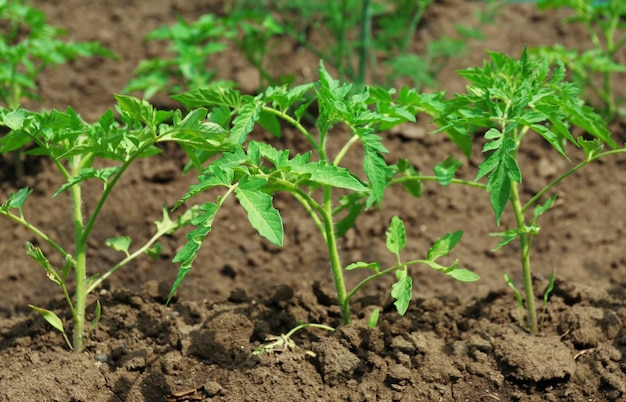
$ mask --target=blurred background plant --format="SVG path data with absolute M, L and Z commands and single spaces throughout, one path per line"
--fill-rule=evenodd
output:
M 0 102 L 9 109 L 16 109 L 25 98 L 38 99 L 37 92 L 37 77 L 49 66 L 67 63 L 78 57 L 86 57 L 101 56 L 115 58 L 114 54 L 101 46 L 96 42 L 82 42 L 64 41 L 60 39 L 67 31 L 47 24 L 45 14 L 40 10 L 31 6 L 27 1 L 17 0 L 0 0 L 0 57 L 2 61 L 0 65 Z
M 83 42 L 63 41 L 61 38 L 67 31 L 47 24 L 45 13 L 23 0 L 0 0 L 0 69 L 0 105 L 12 110 L 17 109 L 25 99 L 39 99 L 37 78 L 47 67 L 67 63 L 79 57 L 88 57 L 99 56 L 115 58 L 114 54 L 101 46 L 96 42 Z M 15 172 L 15 180 L 19 182 L 23 178 L 24 171 L 21 154 L 16 151 L 11 154 L 14 160 Z M 0 154 L 10 151 L 0 144 Z M 21 148 L 25 144 L 17 144 L 17 149 Z M 23 141 L 28 142 L 29 138 L 25 136 Z
M 141 61 L 134 73 L 135 77 L 128 84 L 123 92 L 141 91 L 145 99 L 151 99 L 156 93 L 163 92 L 174 94 L 193 89 L 213 85 L 222 85 L 233 86 L 232 82 L 215 81 L 216 70 L 209 67 L 213 56 L 228 48 L 228 40 L 234 39 L 236 31 L 232 30 L 213 14 L 207 14 L 200 17 L 197 21 L 190 23 L 179 16 L 178 22 L 170 26 L 161 26 L 149 33 L 144 40 L 168 41 L 170 45 L 168 49 L 173 55 L 169 58 L 154 58 Z
M 616 92 L 613 83 L 614 74 L 626 72 L 626 66 L 618 61 L 618 52 L 623 49 L 626 42 L 626 2 L 622 0 L 539 0 L 537 4 L 540 9 L 570 8 L 574 15 L 563 19 L 563 24 L 578 24 L 584 27 L 592 43 L 592 48 L 587 50 L 567 48 L 561 45 L 548 46 L 532 49 L 530 54 L 541 57 L 546 57 L 552 62 L 559 60 L 564 63 L 571 75 L 574 82 L 586 91 L 586 98 L 590 103 L 595 105 L 600 113 L 608 120 L 613 120 L 618 114 L 623 115 L 626 111 L 621 107 L 626 99 L 624 95 L 619 96 Z
M 292 84 L 296 78 L 292 75 L 274 76 L 268 66 L 276 61 L 271 59 L 271 50 L 287 37 L 294 41 L 294 49 L 305 49 L 337 71 L 339 79 L 361 85 L 367 83 L 390 86 L 407 85 L 418 90 L 436 87 L 437 77 L 451 58 L 464 54 L 469 39 L 482 40 L 481 27 L 492 22 L 504 2 L 500 0 L 486 0 L 484 9 L 475 17 L 477 22 L 474 26 L 457 24 L 455 37 L 443 36 L 418 46 L 417 34 L 427 9 L 435 0 L 327 0 L 317 1 L 295 0 L 237 0 L 224 6 L 223 15 L 205 14 L 194 23 L 181 19 L 172 26 L 158 28 L 147 36 L 145 40 L 168 40 L 173 54 L 168 60 L 157 58 L 141 62 L 125 92 L 141 91 L 146 99 L 161 91 L 171 94 L 219 84 L 233 86 L 232 82 L 215 81 L 215 58 L 230 45 L 239 50 L 259 74 L 259 91 L 269 85 Z M 419 46 L 425 48 L 423 52 L 416 51 Z

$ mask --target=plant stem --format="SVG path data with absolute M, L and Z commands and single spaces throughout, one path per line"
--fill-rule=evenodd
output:
M 86 298 L 87 294 L 86 289 L 87 284 L 86 263 L 86 238 L 84 238 L 84 223 L 82 211 L 82 197 L 81 188 L 78 184 L 71 187 L 71 195 L 73 206 L 76 252 L 75 258 L 76 262 L 74 269 L 76 285 L 75 294 L 75 299 L 73 338 L 73 350 L 77 352 L 81 352 L 85 349 L 84 338 L 84 326 L 86 306 Z M 79 158 L 78 156 L 73 158 L 72 165 L 73 165 L 73 174 L 79 174 L 74 169 L 81 163 L 76 163 Z
M 413 176 L 409 176 L 397 178 L 390 181 L 389 185 L 399 184 L 414 181 L 419 181 L 417 182 L 426 181 L 438 181 L 439 179 L 435 176 L 428 176 L 417 175 Z M 451 184 L 457 184 L 481 189 L 486 190 L 487 186 L 481 183 L 473 181 L 452 178 L 450 181 Z
M 0 214 L 7 216 L 8 218 L 21 225 L 43 240 L 51 246 L 61 254 L 66 259 L 69 253 L 64 250 L 61 246 L 46 234 L 40 229 L 34 225 L 26 221 L 23 217 L 12 214 L 12 213 L 0 211 Z
M 350 310 L 343 272 L 338 250 L 332 212 L 331 198 L 332 192 L 328 186 L 324 190 L 324 210 L 323 219 L 324 217 L 325 238 L 329 255 L 332 273 L 335 285 L 342 318 L 344 324 L 350 323 Z
M 407 52 L 409 46 L 414 37 L 418 25 L 427 7 L 433 0 L 428 0 L 426 1 L 422 1 L 418 3 L 418 9 L 411 20 L 405 36 L 401 43 L 400 50 L 400 55 L 405 55 Z
M 586 165 L 596 160 L 606 156 L 615 154 L 626 153 L 626 148 L 622 148 L 620 149 L 616 149 L 597 154 L 582 162 L 578 164 L 555 179 L 547 185 L 527 202 L 523 207 L 522 212 L 525 212 L 531 207 L 548 191 L 561 181 L 581 168 Z
M 279 117 L 287 122 L 296 128 L 307 140 L 314 148 L 314 149 L 319 150 L 320 146 L 316 141 L 301 123 L 297 120 L 288 115 L 286 112 L 283 112 L 271 107 L 264 106 L 262 111 L 273 114 Z
M 520 248 L 524 288 L 526 297 L 527 323 L 527 330 L 532 334 L 536 334 L 538 325 L 535 307 L 535 299 L 532 281 L 530 258 L 531 234 L 520 231 L 519 240 L 520 238 Z M 526 224 L 523 209 L 519 195 L 519 185 L 511 179 L 511 203 L 513 208 L 518 229 L 522 229 Z

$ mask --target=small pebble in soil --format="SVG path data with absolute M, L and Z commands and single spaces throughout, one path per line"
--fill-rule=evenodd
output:
M 220 384 L 214 381 L 209 381 L 205 383 L 203 387 L 205 392 L 209 397 L 213 397 L 221 393 L 222 392 L 222 388 Z

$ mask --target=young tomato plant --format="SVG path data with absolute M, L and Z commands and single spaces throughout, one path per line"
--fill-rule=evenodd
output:
M 441 125 L 441 130 L 453 129 L 456 134 L 465 132 L 469 136 L 475 132 L 484 132 L 485 143 L 482 150 L 486 156 L 479 166 L 476 181 L 487 177 L 486 189 L 490 194 L 490 200 L 499 226 L 504 209 L 510 205 L 516 222 L 514 226 L 499 234 L 502 238 L 496 250 L 515 240 L 519 241 L 525 303 L 526 319 L 520 317 L 523 327 L 531 333 L 539 331 L 532 280 L 530 253 L 533 239 L 539 232 L 538 218 L 554 204 L 556 196 L 547 197 L 549 191 L 558 183 L 582 167 L 603 156 L 626 152 L 625 148 L 618 148 L 601 117 L 583 103 L 579 96 L 580 91 L 577 86 L 564 80 L 566 72 L 562 62 L 552 69 L 546 59 L 530 61 L 525 51 L 519 60 L 499 53 L 489 53 L 491 63 L 486 62 L 482 68 L 472 68 L 461 71 L 460 75 L 471 81 L 466 93 L 458 95 L 449 101 L 436 121 Z M 537 133 L 550 144 L 557 154 L 569 160 L 566 151 L 567 143 L 583 149 L 585 159 L 549 183 L 528 200 L 522 200 L 522 170 L 518 162 L 518 156 L 526 137 Z M 570 130 L 571 126 L 579 126 L 593 139 L 575 138 Z M 523 308 L 521 293 L 514 289 L 521 309 Z M 603 145 L 610 146 L 611 150 L 602 152 Z M 506 276 L 508 285 L 514 287 L 512 281 Z M 532 209 L 532 217 L 527 216 Z
M 71 314 L 73 323 L 73 338 L 70 342 L 60 317 L 51 311 L 32 305 L 53 327 L 62 333 L 69 346 L 76 351 L 84 350 L 89 335 L 97 323 L 100 315 L 100 305 L 96 304 L 95 318 L 87 329 L 86 316 L 87 297 L 111 275 L 123 266 L 144 253 L 155 255 L 160 248 L 156 240 L 189 222 L 195 212 L 191 209 L 175 220 L 171 219 L 166 207 L 163 211 L 163 219 L 157 222 L 154 235 L 134 251 L 130 252 L 131 238 L 119 237 L 105 241 L 107 245 L 125 254 L 120 261 L 101 275 L 88 276 L 87 254 L 90 237 L 100 214 L 112 191 L 128 168 L 137 158 L 148 157 L 159 152 L 156 144 L 167 141 L 177 142 L 186 150 L 202 150 L 208 154 L 229 148 L 226 131 L 216 124 L 204 122 L 207 114 L 206 109 L 195 109 L 183 118 L 180 111 L 170 112 L 158 111 L 146 102 L 124 96 L 116 96 L 123 124 L 116 122 L 113 112 L 108 111 L 94 124 L 85 123 L 71 108 L 64 112 L 56 111 L 36 113 L 21 109 L 8 110 L 0 108 L 0 125 L 11 130 L 0 141 L 0 149 L 7 151 L 20 150 L 26 139 L 34 143 L 35 147 L 26 151 L 30 154 L 49 157 L 65 181 L 54 196 L 68 191 L 75 238 L 72 247 L 63 246 L 42 228 L 35 226 L 28 218 L 25 210 L 27 198 L 33 189 L 23 188 L 12 194 L 0 205 L 0 214 L 25 227 L 61 256 L 64 262 L 61 267 L 55 267 L 39 248 L 28 242 L 27 252 L 45 271 L 49 279 L 61 288 Z M 88 215 L 84 215 L 82 190 L 84 182 L 92 179 L 102 181 L 103 188 L 97 203 Z M 72 297 L 70 290 L 73 272 L 75 289 Z M 110 161 L 102 168 L 99 160 Z M 172 123 L 165 123 L 170 118 Z
M 406 241 L 403 222 L 397 217 L 392 220 L 387 237 L 387 247 L 397 258 L 397 264 L 382 270 L 378 262 L 357 262 L 344 267 L 339 256 L 338 238 L 354 225 L 360 213 L 366 208 L 381 204 L 385 190 L 398 177 L 411 177 L 416 174 L 405 161 L 394 165 L 387 164 L 383 156 L 387 151 L 376 132 L 416 118 L 403 105 L 412 108 L 418 106 L 420 99 L 417 93 L 405 90 L 394 99 L 390 91 L 362 88 L 354 92 L 352 85 L 339 85 L 321 65 L 319 83 L 301 85 L 289 89 L 285 86 L 268 88 L 265 92 L 254 97 L 226 88 L 201 89 L 173 97 L 189 107 L 211 107 L 211 119 L 229 130 L 229 138 L 237 147 L 214 160 L 205 168 L 198 181 L 180 201 L 178 205 L 211 188 L 223 187 L 225 192 L 215 201 L 198 206 L 203 213 L 192 220 L 197 228 L 188 234 L 188 242 L 175 257 L 174 261 L 181 264 L 178 276 L 171 290 L 172 295 L 191 268 L 205 239 L 210 232 L 216 215 L 227 198 L 234 195 L 247 213 L 249 221 L 259 234 L 278 246 L 283 246 L 284 231 L 280 213 L 272 206 L 273 194 L 283 192 L 291 195 L 303 206 L 325 242 L 343 321 L 350 322 L 350 299 L 366 282 L 395 271 L 398 279 L 391 292 L 401 315 L 406 311 L 412 292 L 412 282 L 407 268 L 420 262 L 461 281 L 476 281 L 476 275 L 458 266 L 458 260 L 449 266 L 441 265 L 436 260 L 448 254 L 461 238 L 461 231 L 445 235 L 435 243 L 425 259 L 405 261 L 399 257 Z M 287 149 L 277 149 L 268 143 L 246 140 L 256 123 L 278 137 L 281 133 L 280 120 L 291 126 L 309 142 L 311 152 L 294 154 Z M 327 144 L 333 125 L 346 125 L 352 134 L 335 155 L 329 155 Z M 359 143 L 364 152 L 362 179 L 341 165 L 348 152 Z M 349 291 L 344 281 L 344 271 L 358 268 L 373 270 L 372 275 Z M 319 112 L 314 130 L 308 129 L 300 120 L 314 100 Z M 404 187 L 413 194 L 420 193 L 413 180 Z M 207 159 L 197 153 L 198 160 Z
M 575 81 L 582 88 L 586 88 L 589 100 L 601 102 L 599 109 L 604 116 L 610 120 L 620 111 L 620 107 L 626 98 L 622 94 L 619 98 L 615 93 L 613 78 L 614 74 L 626 72 L 626 67 L 617 60 L 619 50 L 626 46 L 626 3 L 622 0 L 540 0 L 537 5 L 540 9 L 557 8 L 571 8 L 575 15 L 564 19 L 564 23 L 581 24 L 587 32 L 592 44 L 592 48 L 584 51 L 566 48 L 561 45 L 536 48 L 533 52 L 542 57 L 548 57 L 550 61 L 561 60 L 572 74 Z

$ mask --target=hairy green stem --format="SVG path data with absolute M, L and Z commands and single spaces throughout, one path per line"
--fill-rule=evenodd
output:
M 73 207 L 73 214 L 75 237 L 75 264 L 74 268 L 75 278 L 75 307 L 73 319 L 74 323 L 73 332 L 73 349 L 77 352 L 81 352 L 85 349 L 84 326 L 86 306 L 86 298 L 87 294 L 86 289 L 87 284 L 86 263 L 86 240 L 84 237 L 84 223 L 82 211 L 82 197 L 81 188 L 78 184 L 71 187 L 71 195 Z M 73 166 L 80 157 L 74 157 L 72 163 Z M 72 166 L 72 174 L 78 174 Z
M 69 254 L 60 245 L 46 234 L 40 229 L 34 225 L 25 220 L 23 216 L 18 216 L 7 211 L 0 211 L 0 214 L 7 216 L 8 218 L 21 225 L 27 229 L 47 243 L 63 256 L 65 259 Z
M 535 299 L 532 281 L 532 275 L 530 261 L 530 257 L 532 234 L 521 232 L 519 236 L 524 289 L 526 298 L 527 322 L 527 330 L 532 334 L 536 334 L 538 329 L 537 316 L 535 306 Z M 511 202 L 515 216 L 517 227 L 521 230 L 526 224 L 523 209 L 519 195 L 519 185 L 511 179 Z
M 324 190 L 324 215 L 323 213 L 325 237 L 329 254 L 331 269 L 335 285 L 342 317 L 344 324 L 350 323 L 350 309 L 346 289 L 342 266 L 339 255 L 335 230 L 333 220 L 331 200 L 332 191 L 327 186 Z
M 304 136 L 307 140 L 316 150 L 321 151 L 318 143 L 304 127 L 299 121 L 295 119 L 290 116 L 285 112 L 280 111 L 270 107 L 265 106 L 261 109 L 268 113 L 270 113 L 279 117 L 296 128 L 296 130 Z
M 584 166 L 596 160 L 606 156 L 619 154 L 622 153 L 626 153 L 626 148 L 622 148 L 620 149 L 616 149 L 600 153 L 578 164 L 555 179 L 547 185 L 536 194 L 523 206 L 522 211 L 525 212 L 530 208 L 547 192 L 564 179 L 572 174 Z
M 390 181 L 390 185 L 399 184 L 415 181 L 440 181 L 436 176 L 428 176 L 416 175 L 414 176 L 409 176 L 397 178 Z M 487 186 L 481 183 L 473 181 L 452 178 L 450 181 L 451 184 L 457 184 L 481 189 L 486 190 Z

